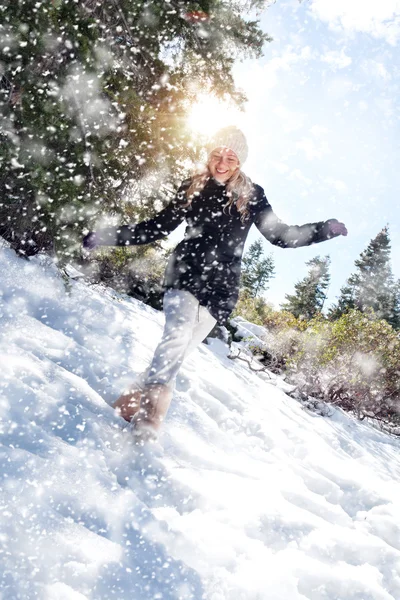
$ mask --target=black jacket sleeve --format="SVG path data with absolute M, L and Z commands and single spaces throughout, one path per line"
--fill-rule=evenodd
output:
M 261 233 L 268 241 L 277 246 L 284 248 L 293 248 L 305 246 L 324 241 L 337 236 L 330 232 L 329 221 L 313 223 L 297 226 L 290 226 L 285 224 L 276 216 L 263 191 L 258 185 L 259 193 L 259 200 L 255 209 L 256 213 L 254 222 Z
M 185 194 L 186 186 L 184 182 L 179 189 L 176 195 L 172 201 L 152 219 L 145 220 L 135 225 L 125 225 L 114 227 L 106 228 L 96 232 L 96 245 L 115 246 L 145 245 L 163 238 L 167 236 L 182 223 L 186 215 L 187 208 Z

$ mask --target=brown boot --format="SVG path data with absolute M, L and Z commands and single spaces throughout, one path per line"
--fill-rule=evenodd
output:
M 126 421 L 130 422 L 134 416 L 140 409 L 140 401 L 143 391 L 142 387 L 137 389 L 128 391 L 122 394 L 113 405 L 113 406 L 119 413 Z
M 146 431 L 146 436 L 149 431 L 154 433 L 155 438 L 159 428 L 167 413 L 172 397 L 172 391 L 168 386 L 160 384 L 146 385 L 142 393 L 140 404 L 140 409 L 135 415 L 133 421 L 135 428 L 135 434 L 139 436 Z

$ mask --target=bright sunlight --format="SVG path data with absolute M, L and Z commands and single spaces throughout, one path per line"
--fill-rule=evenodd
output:
M 243 115 L 243 112 L 233 108 L 228 103 L 220 101 L 215 96 L 200 95 L 198 101 L 192 105 L 187 121 L 190 129 L 195 133 L 201 133 L 208 136 L 218 129 L 228 125 L 238 125 L 238 122 Z

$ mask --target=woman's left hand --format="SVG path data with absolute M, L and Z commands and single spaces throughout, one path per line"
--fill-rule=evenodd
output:
M 329 219 L 327 222 L 329 228 L 329 232 L 333 235 L 336 236 L 340 235 L 347 236 L 348 232 L 346 226 L 342 223 L 335 219 Z
M 84 249 L 90 251 L 95 249 L 98 244 L 97 243 L 97 237 L 95 232 L 90 232 L 85 236 L 84 237 L 82 243 Z

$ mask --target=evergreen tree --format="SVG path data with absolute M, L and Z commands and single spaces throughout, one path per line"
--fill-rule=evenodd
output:
M 196 148 L 189 150 L 189 132 L 183 127 L 183 119 L 200 89 L 239 103 L 245 98 L 233 87 L 232 66 L 237 57 L 260 56 L 263 44 L 269 39 L 260 29 L 257 22 L 244 18 L 240 4 L 234 1 L 206 0 L 191 2 L 179 0 L 95 0 L 69 1 L 19 0 L 15 2 L 0 1 L 0 171 L 0 231 L 20 252 L 30 255 L 57 242 L 58 246 L 72 248 L 75 240 L 78 247 L 83 225 L 105 210 L 125 213 L 127 194 L 148 198 L 147 187 L 140 184 L 156 169 L 170 182 L 181 176 L 185 161 L 196 158 Z M 262 7 L 262 0 L 249 1 L 249 8 Z
M 250 245 L 249 249 L 244 256 L 242 262 L 241 287 L 248 292 L 250 296 L 254 298 L 267 289 L 269 280 L 274 276 L 274 261 L 272 255 L 264 256 L 263 244 L 261 240 L 257 240 Z
M 393 287 L 393 300 L 392 313 L 388 321 L 396 330 L 400 329 L 400 278 L 395 283 Z
M 330 317 L 336 319 L 349 310 L 355 308 L 363 312 L 372 309 L 379 319 L 383 319 L 396 328 L 400 328 L 400 282 L 395 282 L 392 271 L 390 258 L 391 250 L 389 232 L 387 225 L 370 243 L 355 262 L 358 271 L 351 275 L 342 289 L 337 304 L 332 307 L 329 312 Z
M 328 315 L 330 319 L 335 320 L 340 318 L 344 314 L 350 310 L 356 308 L 356 301 L 355 297 L 356 293 L 356 283 L 354 279 L 354 276 L 350 276 L 345 285 L 341 289 L 340 295 L 336 304 L 331 306 L 328 311 Z
M 322 258 L 318 256 L 305 263 L 309 268 L 308 273 L 304 279 L 295 284 L 295 294 L 291 295 L 285 295 L 286 301 L 281 308 L 290 312 L 296 317 L 310 320 L 322 311 L 326 296 L 326 292 L 330 282 L 330 276 L 329 272 L 330 262 L 330 256 Z

